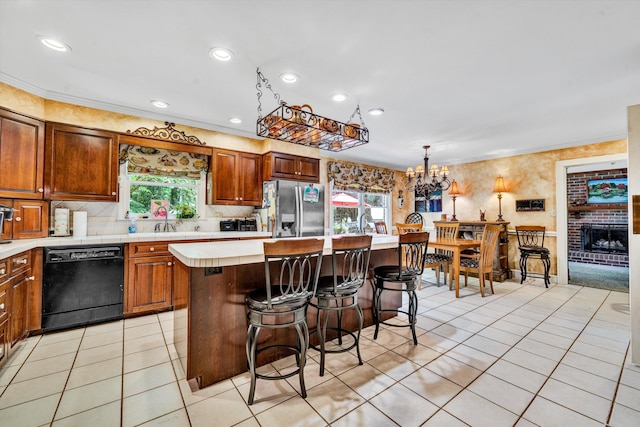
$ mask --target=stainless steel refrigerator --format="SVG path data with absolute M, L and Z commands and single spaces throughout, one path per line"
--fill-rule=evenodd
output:
M 320 236 L 324 235 L 324 221 L 325 217 L 324 206 L 324 186 L 320 184 L 281 180 L 265 181 L 263 185 L 263 207 L 266 211 L 268 228 L 274 238 Z

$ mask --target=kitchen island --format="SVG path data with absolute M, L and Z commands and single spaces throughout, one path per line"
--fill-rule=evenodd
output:
M 190 386 L 195 390 L 248 371 L 245 348 L 247 329 L 246 294 L 265 285 L 263 240 L 248 240 L 222 242 L 171 244 L 168 249 L 178 261 L 174 267 L 174 344 Z M 397 263 L 397 252 L 398 236 L 384 235 L 374 235 L 370 263 L 372 268 L 378 265 Z M 359 303 L 363 310 L 365 326 L 373 324 L 373 292 L 368 279 L 359 293 Z M 261 344 L 270 340 L 280 340 L 295 339 L 292 331 L 284 329 L 263 332 Z M 325 243 L 321 275 L 331 275 L 331 237 L 324 237 Z M 389 292 L 383 301 L 384 306 L 397 309 L 401 304 L 401 292 Z M 344 314 L 343 324 L 350 330 L 357 330 L 357 317 Z M 260 365 L 274 361 L 283 355 L 271 354 L 259 360 Z M 310 308 L 308 316 L 310 331 L 315 327 L 315 312 Z

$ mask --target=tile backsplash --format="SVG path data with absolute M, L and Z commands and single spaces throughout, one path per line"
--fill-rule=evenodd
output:
M 53 231 L 55 208 L 68 208 L 72 214 L 75 211 L 87 211 L 87 235 L 102 235 L 127 234 L 130 220 L 121 220 L 117 219 L 118 206 L 116 202 L 55 201 L 54 201 L 51 204 L 50 231 Z M 239 206 L 207 205 L 204 213 L 198 220 L 180 220 L 170 219 L 170 223 L 175 224 L 178 231 L 193 231 L 196 226 L 200 226 L 200 231 L 208 231 L 212 232 L 219 231 L 219 221 L 223 218 L 242 218 L 250 216 L 254 211 L 254 207 Z M 158 220 L 142 219 L 136 220 L 137 232 L 153 232 Z M 71 226 L 74 221 L 70 220 Z

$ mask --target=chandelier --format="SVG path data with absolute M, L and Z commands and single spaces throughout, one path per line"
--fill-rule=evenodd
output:
M 415 191 L 416 197 L 421 197 L 428 198 L 433 193 L 439 190 L 445 191 L 449 189 L 451 183 L 448 178 L 448 169 L 446 165 L 441 168 L 434 164 L 429 169 L 429 163 L 428 150 L 431 146 L 427 145 L 422 147 L 425 149 L 424 161 L 424 165 L 418 165 L 414 171 L 412 167 L 408 167 L 406 172 L 407 182 L 407 189 L 410 191 Z M 413 182 L 415 177 L 415 184 Z
M 257 68 L 257 77 L 258 117 L 256 125 L 256 134 L 259 136 L 336 152 L 368 143 L 369 139 L 369 132 L 363 121 L 359 105 L 346 123 L 323 117 L 313 113 L 311 106 L 305 104 L 301 106 L 290 106 L 280 99 L 280 95 L 273 91 L 269 82 Z M 279 104 L 277 108 L 262 118 L 262 111 L 261 98 L 263 85 L 272 92 L 275 100 Z M 359 122 L 353 121 L 357 114 Z

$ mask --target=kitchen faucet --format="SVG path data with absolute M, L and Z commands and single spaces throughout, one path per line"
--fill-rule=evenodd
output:
M 363 227 L 363 220 L 364 218 L 366 224 L 366 213 L 364 213 L 360 215 L 359 220 L 359 229 L 361 234 L 365 234 L 365 227 Z
M 175 233 L 176 229 L 173 224 L 168 223 L 168 213 L 167 209 L 163 206 L 161 206 L 157 208 L 156 212 L 158 213 L 162 211 L 164 211 L 164 223 L 163 232 L 168 232 L 171 228 Z M 154 232 L 159 232 L 161 227 L 161 223 L 157 223 L 154 228 Z

